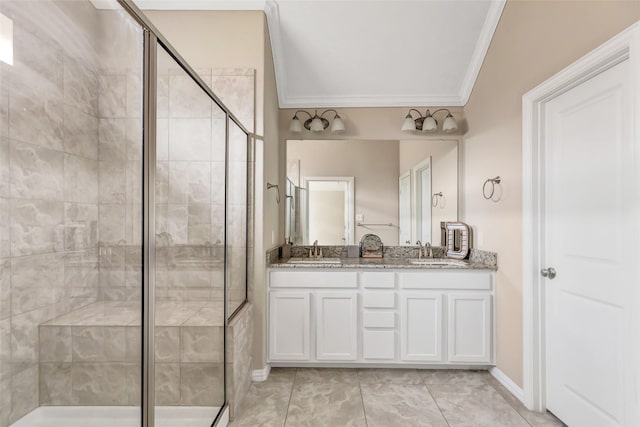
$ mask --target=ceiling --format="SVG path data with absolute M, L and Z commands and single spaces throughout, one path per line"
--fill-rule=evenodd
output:
M 268 19 L 275 65 L 280 108 L 310 107 L 452 106 L 463 106 L 467 102 L 504 6 L 505 0 L 271 0 L 264 1 L 248 0 L 221 1 L 216 0 L 135 0 L 142 9 L 197 10 L 265 10 Z

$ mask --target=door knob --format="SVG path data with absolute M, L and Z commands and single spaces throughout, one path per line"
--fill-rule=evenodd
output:
M 541 275 L 546 278 L 553 279 L 556 277 L 557 273 L 555 269 L 551 267 L 540 270 L 542 271 L 541 272 Z

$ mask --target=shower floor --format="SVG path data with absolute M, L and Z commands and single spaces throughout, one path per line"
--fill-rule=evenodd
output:
M 76 427 L 140 427 L 140 408 L 131 406 L 107 407 L 77 407 L 39 407 L 15 423 L 11 427 L 45 427 L 53 426 Z M 220 409 L 215 407 L 156 407 L 155 414 L 156 419 L 155 427 L 209 427 Z M 225 427 L 228 423 L 228 411 L 226 409 L 218 426 Z

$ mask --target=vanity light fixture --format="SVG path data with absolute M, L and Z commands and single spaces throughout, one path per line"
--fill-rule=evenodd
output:
M 431 113 L 428 108 L 424 116 L 417 109 L 411 108 L 405 117 L 401 129 L 402 132 L 412 132 L 419 130 L 426 133 L 436 132 L 438 129 L 438 121 L 432 116 L 439 112 L 446 112 L 446 116 L 442 125 L 442 131 L 448 133 L 455 132 L 458 128 L 457 122 L 448 109 L 438 109 Z M 415 118 L 411 115 L 412 111 L 417 113 L 419 117 Z
M 304 110 L 297 110 L 291 121 L 289 129 L 291 133 L 301 133 L 303 127 L 313 132 L 321 132 L 328 128 L 330 123 L 328 119 L 324 118 L 325 113 L 334 113 L 334 117 L 331 123 L 331 133 L 341 133 L 345 131 L 345 126 L 344 122 L 337 112 L 333 109 L 327 109 L 319 115 L 316 109 L 313 116 L 308 112 Z M 310 118 L 302 123 L 298 117 L 298 113 L 306 113 Z

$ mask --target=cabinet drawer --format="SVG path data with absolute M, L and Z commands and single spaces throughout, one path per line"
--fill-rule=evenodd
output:
M 395 316 L 394 312 L 379 312 L 365 311 L 363 315 L 363 326 L 371 328 L 395 328 Z
M 375 359 L 393 360 L 395 357 L 395 331 L 363 331 L 363 358 L 368 360 Z
M 400 286 L 404 289 L 463 289 L 490 290 L 492 285 L 492 274 L 484 272 L 476 272 L 462 271 L 458 272 L 448 271 L 446 272 L 409 272 L 400 274 Z
M 315 271 L 272 271 L 270 274 L 270 287 L 277 288 L 357 288 L 357 272 L 351 271 L 352 272 L 336 271 L 331 272 Z
M 385 292 L 383 293 L 365 293 L 363 296 L 363 308 L 395 308 L 395 292 Z
M 364 288 L 390 288 L 390 289 L 395 287 L 395 273 L 391 272 L 363 272 L 362 275 L 362 283 Z

